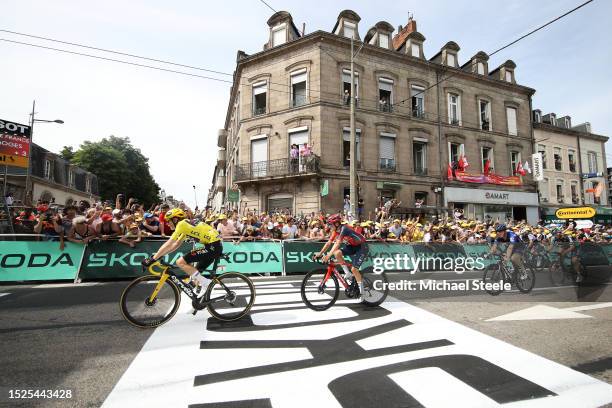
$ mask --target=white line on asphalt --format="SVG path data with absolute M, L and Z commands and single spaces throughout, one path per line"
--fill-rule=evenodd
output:
M 0 297 L 6 296 L 11 294 L 9 293 L 0 293 Z
M 566 308 L 563 310 L 576 312 L 579 311 L 592 310 L 602 308 L 612 307 L 612 302 L 608 302 L 604 303 L 600 303 L 589 305 L 580 306 L 576 307 Z
M 37 285 L 32 287 L 32 289 L 38 289 L 55 288 L 76 287 L 96 286 L 102 284 L 101 282 L 87 282 L 85 283 L 75 283 L 55 284 L 53 283 Z

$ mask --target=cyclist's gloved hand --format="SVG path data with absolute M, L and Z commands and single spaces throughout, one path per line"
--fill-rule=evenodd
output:
M 156 262 L 157 261 L 153 258 L 155 257 L 149 257 L 145 259 L 140 263 L 145 267 L 148 267 L 152 265 L 152 264 Z

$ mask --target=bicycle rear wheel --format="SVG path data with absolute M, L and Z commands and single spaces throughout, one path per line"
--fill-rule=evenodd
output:
M 254 304 L 256 295 L 254 286 L 250 278 L 240 273 L 234 272 L 228 272 L 219 276 L 211 282 L 204 297 L 205 302 L 211 301 L 207 306 L 209 313 L 218 320 L 227 321 L 231 321 L 240 319 L 248 313 Z
M 337 301 L 339 294 L 339 283 L 335 274 L 332 274 L 328 280 L 323 284 L 323 280 L 327 273 L 327 269 L 319 269 L 307 273 L 303 280 L 301 287 L 301 297 L 306 306 L 315 311 L 323 311 L 328 309 Z
M 127 321 L 136 326 L 142 328 L 153 328 L 159 326 L 172 318 L 179 308 L 180 302 L 180 292 L 177 286 L 167 278 L 154 300 L 150 303 L 149 299 L 160 279 L 160 276 L 148 275 L 136 279 L 129 284 L 124 290 L 121 296 L 120 303 L 121 313 Z
M 496 265 L 491 265 L 485 269 L 483 277 L 483 281 L 485 284 L 497 284 L 504 283 L 504 275 L 500 264 L 494 264 Z M 504 287 L 501 284 L 499 289 L 494 289 L 491 287 L 498 287 L 496 286 L 489 287 L 485 286 L 485 291 L 491 295 L 496 296 L 500 294 L 504 290 L 500 287 Z
M 519 291 L 523 293 L 529 293 L 533 288 L 535 284 L 536 277 L 534 271 L 531 267 L 524 267 L 524 274 L 521 274 L 521 271 L 516 271 L 514 275 L 515 275 L 515 283 Z
M 385 273 L 377 274 L 373 272 L 372 268 L 369 268 L 361 272 L 364 290 L 362 294 L 362 303 L 368 306 L 377 306 L 384 302 L 389 292 L 388 280 Z

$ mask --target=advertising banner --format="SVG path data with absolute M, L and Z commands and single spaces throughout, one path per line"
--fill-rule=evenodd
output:
M 532 159 L 533 175 L 535 181 L 543 181 L 544 179 L 543 157 L 542 153 L 536 153 L 532 155 Z
M 144 241 L 139 243 L 133 248 L 130 247 L 117 241 L 93 241 L 88 244 L 85 253 L 79 276 L 82 280 L 93 279 L 109 279 L 135 277 L 143 275 L 141 264 L 142 260 L 150 256 L 160 248 L 164 241 Z M 164 260 L 169 263 L 173 264 L 183 255 L 192 250 L 193 245 L 189 243 L 183 243 L 183 245 L 175 252 L 166 256 Z
M 4 165 L 18 167 L 27 168 L 29 164 L 29 157 L 31 134 L 31 128 L 28 126 L 0 119 L 0 165 Z
M 471 183 L 484 184 L 506 185 L 517 186 L 522 184 L 520 177 L 516 176 L 502 176 L 494 174 L 490 174 L 486 175 L 482 174 L 472 174 L 461 171 L 455 171 L 455 179 L 459 181 Z
M 0 246 L 0 281 L 5 282 L 14 281 L 75 279 L 84 250 L 84 246 L 72 243 L 66 243 L 63 252 L 59 248 L 59 242 L 48 242 L 42 241 L 38 242 L 16 241 L 1 241 Z
M 561 208 L 556 211 L 555 216 L 560 219 L 570 219 L 574 218 L 581 219 L 585 219 L 594 217 L 596 213 L 595 209 L 588 207 L 572 207 L 570 208 Z
M 223 271 L 228 272 L 238 272 L 247 274 L 252 273 L 282 273 L 282 247 L 280 242 L 276 242 L 256 241 L 257 242 L 244 242 L 237 244 L 230 242 L 223 242 L 223 253 L 229 254 L 229 262 L 224 260 L 220 260 L 219 265 L 224 267 Z M 196 248 L 203 246 L 196 243 Z

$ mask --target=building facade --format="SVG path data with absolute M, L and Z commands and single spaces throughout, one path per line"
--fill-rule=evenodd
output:
M 612 167 L 608 167 L 607 169 L 608 187 L 608 205 L 611 206 L 612 206 Z
M 534 150 L 542 154 L 544 171 L 544 180 L 538 183 L 541 206 L 545 214 L 552 214 L 557 208 L 562 207 L 586 205 L 604 206 L 608 204 L 609 191 L 607 182 L 605 144 L 609 137 L 592 133 L 589 123 L 572 126 L 571 116 L 557 117 L 555 113 L 543 114 L 538 108 L 533 112 L 534 132 Z
M 30 147 L 32 198 L 34 204 L 38 199 L 64 206 L 83 200 L 91 202 L 99 200 L 98 183 L 97 176 L 85 170 L 66 161 L 57 155 L 33 143 Z M 27 169 L 9 166 L 7 170 L 6 187 L 6 193 L 12 193 L 16 203 L 27 203 L 26 196 L 26 189 Z
M 462 209 L 467 216 L 482 218 L 487 215 L 536 221 L 538 216 L 536 185 L 530 175 L 517 176 L 518 163 L 528 160 L 533 152 L 533 138 L 531 122 L 531 100 L 534 90 L 516 83 L 516 66 L 511 60 L 490 71 L 487 54 L 479 52 L 460 66 L 459 45 L 450 41 L 430 58 L 426 58 L 425 37 L 417 31 L 416 21 L 411 20 L 394 35 L 390 23 L 379 22 L 361 39 L 359 28 L 360 18 L 354 11 L 341 12 L 331 32 L 317 31 L 305 36 L 297 30 L 289 13 L 279 11 L 268 20 L 269 38 L 262 51 L 251 56 L 239 51 L 224 130 L 220 131 L 218 145 L 224 150 L 226 190 L 239 189 L 241 198 L 235 203 L 224 202 L 228 209 L 268 211 L 284 209 L 297 214 L 315 211 L 337 212 L 343 209 L 343 197 L 349 194 L 350 134 L 349 98 L 354 94 L 356 105 L 356 155 L 360 198 L 364 201 L 365 216 L 389 198 L 397 198 L 408 213 L 417 208 Z M 486 168 L 502 178 L 514 178 L 513 183 L 486 184 L 474 177 L 448 177 L 449 166 L 464 159 L 469 163 L 466 173 L 482 175 Z M 361 47 L 354 65 L 355 88 L 351 90 L 350 77 L 351 37 L 356 50 Z

